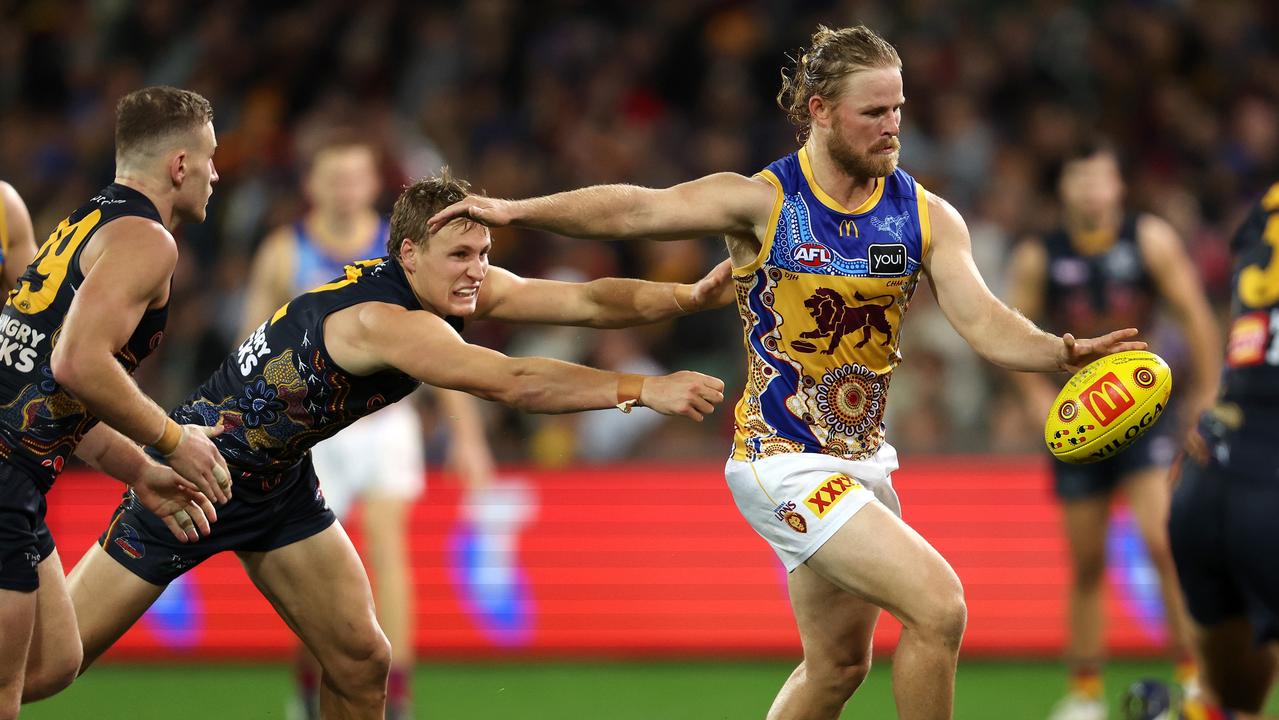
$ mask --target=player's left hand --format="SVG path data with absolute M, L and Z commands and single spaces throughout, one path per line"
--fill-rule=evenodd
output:
M 1096 338 L 1078 339 L 1068 332 L 1061 337 L 1063 345 L 1058 354 L 1058 369 L 1074 373 L 1091 362 L 1109 354 L 1133 350 L 1144 350 L 1149 346 L 1143 341 L 1128 341 L 1139 333 L 1136 328 L 1125 328 Z
M 217 520 L 216 511 L 211 501 L 202 493 L 190 489 L 182 477 L 167 466 L 151 464 L 132 485 L 134 494 L 142 505 L 160 518 L 180 542 L 194 542 L 210 534 L 210 523 Z
M 736 292 L 732 274 L 731 260 L 725 259 L 692 286 L 691 299 L 691 307 L 683 308 L 689 312 L 719 308 L 729 304 L 735 300 Z

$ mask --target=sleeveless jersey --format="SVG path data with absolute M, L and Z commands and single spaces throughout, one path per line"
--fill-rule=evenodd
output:
M 345 275 L 299 296 L 281 308 L 225 359 L 221 367 L 189 398 L 170 415 L 180 423 L 225 427 L 214 441 L 233 472 L 235 496 L 256 503 L 285 490 L 296 478 L 298 465 L 313 445 L 369 414 L 409 394 L 421 383 L 398 370 L 387 370 L 365 376 L 351 375 L 336 364 L 329 355 L 324 340 L 324 320 L 332 313 L 365 302 L 383 302 L 415 310 L 423 310 L 401 267 L 387 257 L 359 261 L 345 268 Z
M 884 440 L 883 419 L 891 374 L 901 360 L 899 350 L 901 321 L 918 282 L 921 264 L 932 242 L 924 189 L 902 169 L 878 180 L 868 201 L 851 211 L 842 207 L 816 184 L 805 149 L 768 165 L 759 175 L 777 189 L 770 226 L 776 229 L 763 240 L 761 252 L 750 265 L 735 269 L 738 307 L 744 326 L 748 382 L 735 411 L 734 460 L 750 461 L 782 453 L 804 452 L 823 453 L 850 460 L 873 456 Z
M 1047 276 L 1044 288 L 1045 329 L 1055 334 L 1070 332 L 1077 337 L 1094 337 L 1116 328 L 1129 327 L 1148 328 L 1151 324 L 1156 294 L 1154 282 L 1146 267 L 1137 240 L 1137 216 L 1129 213 L 1123 219 L 1113 244 L 1104 252 L 1085 256 L 1074 248 L 1069 233 L 1062 228 L 1047 235 L 1043 242 L 1048 255 Z
M 1279 182 L 1272 186 L 1253 210 L 1232 241 L 1234 263 L 1232 301 L 1232 321 L 1228 341 L 1222 389 L 1223 400 L 1245 403 L 1274 403 L 1279 400 Z
M 302 293 L 344 273 L 344 267 L 354 258 L 365 258 L 378 257 L 385 253 L 386 242 L 389 234 L 389 223 L 384 219 L 380 219 L 377 228 L 365 246 L 347 256 L 335 257 L 314 241 L 307 231 L 303 221 L 296 222 L 293 227 L 294 241 L 294 269 L 292 281 L 292 294 Z
M 0 458 L 24 468 L 46 492 L 81 439 L 97 422 L 76 399 L 62 389 L 54 379 L 50 364 L 51 353 L 75 294 L 85 277 L 80 267 L 80 255 L 94 234 L 108 223 L 122 217 L 137 216 L 161 222 L 160 214 L 150 200 L 138 191 L 113 183 L 57 225 L 11 292 L 0 316 Z M 158 345 L 163 336 L 168 306 L 146 311 L 125 346 L 114 355 L 130 374 Z

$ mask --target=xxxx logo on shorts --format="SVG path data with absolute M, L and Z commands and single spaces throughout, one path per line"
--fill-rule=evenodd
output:
M 786 524 L 792 529 L 802 534 L 807 532 L 807 526 L 805 518 L 796 510 L 797 507 L 794 501 L 789 500 L 778 505 L 773 512 L 774 516 L 780 521 Z
M 852 489 L 862 487 L 857 481 L 843 474 L 836 474 L 829 477 L 811 493 L 804 503 L 818 518 L 822 517 Z

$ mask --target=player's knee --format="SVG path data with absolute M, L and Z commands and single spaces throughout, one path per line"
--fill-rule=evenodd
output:
M 335 657 L 324 662 L 326 675 L 337 688 L 347 695 L 363 697 L 384 694 L 391 661 L 391 647 L 389 641 L 379 627 L 375 624 L 348 638 Z
M 1105 568 L 1104 554 L 1099 553 L 1077 558 L 1072 562 L 1073 574 L 1073 584 L 1078 589 L 1088 591 L 1096 590 L 1102 584 Z
M 22 693 L 22 702 L 32 702 L 50 697 L 69 687 L 78 677 L 82 656 L 77 647 L 77 652 L 68 653 L 56 660 L 31 669 L 27 673 L 24 681 Z
M 967 609 L 962 587 L 956 582 L 953 587 L 944 592 L 938 592 L 933 596 L 926 612 L 919 623 L 919 629 L 932 638 L 955 650 L 959 648 L 966 627 L 967 617 Z

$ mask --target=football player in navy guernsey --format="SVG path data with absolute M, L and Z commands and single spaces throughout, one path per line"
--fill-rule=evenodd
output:
M 1177 323 L 1195 371 L 1177 392 L 1184 417 L 1190 418 L 1212 404 L 1220 368 L 1219 332 L 1194 266 L 1172 226 L 1156 215 L 1125 211 L 1123 181 L 1116 151 L 1106 143 L 1091 139 L 1071 149 L 1062 161 L 1057 180 L 1063 215 L 1061 228 L 1040 238 L 1029 238 L 1017 246 L 1010 263 L 1010 303 L 1051 331 L 1097 332 L 1114 324 L 1144 328 L 1153 325 L 1157 308 L 1167 308 Z M 1182 443 L 1176 418 L 1165 419 L 1115 457 L 1085 465 L 1051 461 L 1055 496 L 1061 501 L 1072 570 L 1068 599 L 1069 637 L 1067 656 L 1070 689 L 1049 715 L 1052 720 L 1105 720 L 1107 712 L 1101 679 L 1103 659 L 1102 592 L 1106 567 L 1106 540 L 1114 495 L 1122 492 L 1156 571 L 1171 643 L 1179 655 L 1176 672 L 1179 682 L 1192 688 L 1196 676 L 1186 618 L 1168 545 L 1169 469 Z M 1018 373 L 1011 376 L 1036 418 L 1045 418 L 1065 376 L 1055 383 L 1047 376 Z
M 169 540 L 157 518 L 127 494 L 102 536 L 71 573 L 69 583 L 88 665 L 126 631 L 174 579 L 216 552 L 235 550 L 254 582 L 321 663 L 321 716 L 328 718 L 383 718 L 390 661 L 390 645 L 377 622 L 368 578 L 352 544 L 324 500 L 311 461 L 310 446 L 410 393 L 422 383 L 466 392 L 531 412 L 554 413 L 639 405 L 700 421 L 723 399 L 721 380 L 687 370 L 659 377 L 620 374 L 544 358 L 514 358 L 464 341 L 457 331 L 465 317 L 607 328 L 643 324 L 729 303 L 733 294 L 727 260 L 693 286 L 608 278 L 581 284 L 522 278 L 488 264 L 489 229 L 463 218 L 428 232 L 427 218 L 466 195 L 467 185 L 444 174 L 407 187 L 394 205 L 386 256 L 348 265 L 344 275 L 293 299 L 262 324 L 187 401 L 171 413 L 178 422 L 224 428 L 214 440 L 234 474 L 235 497 L 218 512 L 217 533 L 191 546 Z
M 1187 607 L 1196 629 L 1193 634 L 1202 663 L 1203 697 L 1190 699 L 1180 716 L 1186 720 L 1243 720 L 1259 717 L 1274 679 L 1279 628 L 1279 568 L 1273 553 L 1279 543 L 1279 403 L 1279 186 L 1277 182 L 1263 195 L 1233 239 L 1233 289 L 1231 321 L 1218 404 L 1200 417 L 1196 435 L 1192 435 L 1173 496 L 1169 525 L 1172 552 Z
M 431 219 L 433 227 L 465 216 L 492 226 L 514 224 L 578 237 L 673 239 L 723 233 L 729 245 L 748 357 L 748 383 L 736 410 L 736 437 L 725 475 L 741 512 L 784 562 L 804 655 L 776 698 L 767 718 L 835 718 L 869 671 L 872 633 L 882 607 L 893 613 L 904 626 L 894 659 L 893 684 L 899 718 L 913 720 L 950 718 L 959 646 L 967 618 L 961 581 L 943 557 L 901 519 L 891 478 L 898 456 L 885 439 L 882 421 L 890 378 L 899 361 L 900 325 L 917 282 L 926 275 L 948 320 L 980 355 L 1007 368 L 1040 371 L 1076 368 L 1109 352 L 1143 348 L 1130 328 L 1090 340 L 1045 333 L 991 295 L 974 266 L 967 229 L 959 213 L 897 166 L 903 95 L 901 60 L 893 47 L 866 27 L 819 28 L 785 80 L 777 101 L 800 129 L 801 148 L 750 178 L 725 171 L 662 190 L 623 185 L 598 186 L 519 202 L 472 196 Z
M 208 436 L 217 430 L 175 423 L 128 376 L 162 341 L 178 247 L 171 232 L 181 221 L 202 222 L 217 174 L 212 160 L 216 145 L 209 102 L 194 92 L 168 87 L 150 87 L 122 97 L 116 109 L 114 181 L 59 223 L 18 279 L 0 317 L 0 718 L 16 718 L 20 703 L 58 692 L 73 680 L 81 663 L 81 646 L 59 556 L 45 520 L 46 496 L 71 453 L 132 486 L 139 503 L 161 514 L 159 529 L 183 542 L 197 540 L 217 517 L 209 501 L 226 502 L 230 493 L 228 468 Z M 167 460 L 165 466 L 150 460 L 141 448 L 145 444 Z

